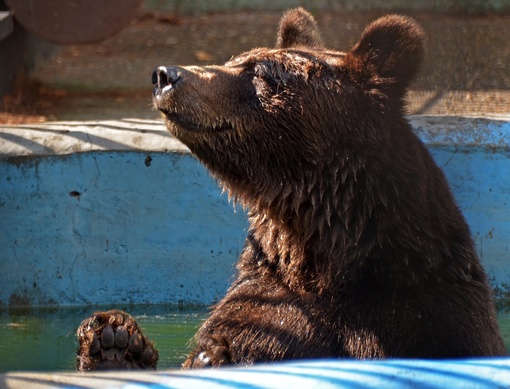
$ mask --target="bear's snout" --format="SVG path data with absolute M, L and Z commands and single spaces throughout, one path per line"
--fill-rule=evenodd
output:
M 170 67 L 160 66 L 152 73 L 152 84 L 155 86 L 153 91 L 153 95 L 158 98 L 173 89 L 181 79 L 182 73 L 180 68 L 176 67 Z

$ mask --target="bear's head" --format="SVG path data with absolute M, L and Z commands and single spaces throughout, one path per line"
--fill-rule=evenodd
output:
M 234 199 L 250 210 L 251 231 L 270 263 L 288 268 L 282 272 L 291 284 L 293 273 L 305 272 L 319 274 L 317 283 L 328 284 L 339 271 L 326 268 L 333 265 L 339 267 L 352 260 L 330 261 L 324 259 L 332 255 L 361 257 L 382 244 L 380 240 L 392 235 L 384 225 L 400 225 L 395 209 L 420 217 L 419 191 L 423 189 L 416 163 L 420 158 L 418 141 L 404 117 L 404 99 L 407 87 L 417 72 L 423 53 L 423 33 L 414 21 L 404 16 L 391 15 L 378 19 L 367 27 L 352 50 L 346 53 L 325 49 L 315 21 L 308 12 L 299 8 L 286 12 L 280 24 L 276 49 L 258 48 L 234 57 L 223 66 L 158 67 L 153 75 L 155 107 L 164 114 L 169 131 L 189 147 Z M 399 199 L 400 204 L 390 203 L 388 199 Z
M 345 150 L 368 148 L 380 149 L 387 123 L 402 120 L 405 90 L 421 63 L 423 33 L 414 21 L 406 17 L 394 15 L 380 18 L 368 26 L 352 50 L 346 53 L 325 49 L 315 21 L 306 10 L 298 8 L 286 12 L 280 23 L 276 49 L 258 48 L 234 57 L 223 66 L 158 67 L 153 75 L 155 107 L 164 114 L 169 131 L 189 147 L 229 192 L 235 198 L 248 205 L 263 200 L 269 201 L 289 190 L 295 191 L 311 176 L 315 177 L 332 163 Z

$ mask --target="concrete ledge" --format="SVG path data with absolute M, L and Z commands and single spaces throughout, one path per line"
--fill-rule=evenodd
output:
M 451 116 L 413 116 L 409 117 L 410 122 L 414 130 L 424 143 L 430 147 L 437 147 L 441 146 L 454 147 L 483 147 L 493 149 L 499 148 L 506 149 L 510 147 L 510 115 L 501 115 L 490 118 L 467 117 Z
M 143 303 L 210 304 L 222 297 L 226 290 L 245 237 L 247 224 L 245 213 L 229 204 L 203 166 L 192 157 L 186 147 L 168 135 L 161 121 L 127 119 L 120 121 L 45 123 L 0 128 L 0 281 L 0 306 L 35 305 L 73 305 Z M 509 171 L 510 119 L 506 117 L 488 119 L 455 117 L 417 117 L 410 118 L 412 124 L 446 174 L 456 197 L 469 223 L 481 257 L 498 297 L 510 297 L 509 247 L 510 243 Z
M 12 157 L 64 155 L 75 153 L 98 151 L 145 151 L 157 153 L 177 152 L 182 153 L 189 153 L 188 148 L 169 134 L 161 120 L 125 119 L 123 120 L 75 122 L 55 122 L 13 126 L 3 125 L 0 129 L 0 158 Z
M 55 122 L 14 126 L 4 125 L 0 128 L 0 158 L 12 157 L 62 155 L 82 152 L 101 151 L 133 151 L 190 153 L 187 147 L 169 134 L 166 130 L 162 120 L 127 119 L 121 120 L 89 121 L 81 122 Z M 510 115 L 506 116 L 501 115 L 490 118 L 447 116 L 410 116 L 409 120 L 416 132 L 425 143 L 432 146 L 477 146 L 494 148 L 510 146 Z

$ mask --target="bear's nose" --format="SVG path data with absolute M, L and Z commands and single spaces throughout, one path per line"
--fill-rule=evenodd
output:
M 152 77 L 152 84 L 155 85 L 154 94 L 157 95 L 161 94 L 175 87 L 177 83 L 181 78 L 181 73 L 179 67 L 170 67 L 160 66 L 153 72 Z

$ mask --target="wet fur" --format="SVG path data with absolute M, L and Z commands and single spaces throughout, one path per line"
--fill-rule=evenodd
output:
M 185 363 L 185 368 L 302 358 L 333 357 L 380 358 L 393 357 L 440 358 L 505 355 L 505 350 L 498 328 L 489 283 L 478 258 L 467 225 L 454 200 L 444 176 L 403 116 L 406 89 L 418 70 L 423 54 L 424 33 L 413 19 L 391 14 L 369 25 L 354 48 L 346 53 L 324 49 L 314 18 L 301 8 L 287 12 L 282 20 L 275 49 L 255 49 L 234 58 L 223 66 L 179 68 L 183 79 L 175 89 L 155 100 L 155 106 L 165 114 L 169 131 L 183 141 L 229 193 L 231 197 L 249 209 L 250 230 L 244 250 L 239 259 L 237 278 L 196 335 L 196 348 Z

